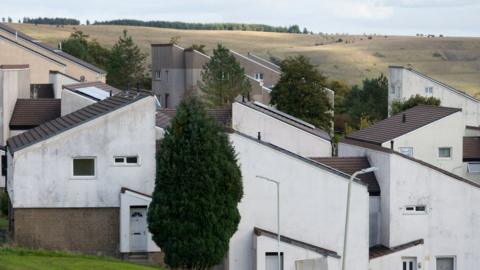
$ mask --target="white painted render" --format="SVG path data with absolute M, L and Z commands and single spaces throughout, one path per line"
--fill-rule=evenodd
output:
M 260 131 L 262 140 L 273 144 L 299 155 L 307 157 L 326 157 L 331 156 L 331 145 L 330 141 L 315 135 L 284 122 L 266 114 L 246 106 L 238 102 L 232 103 L 232 128 L 240 132 L 256 138 Z
M 50 72 L 49 77 L 49 83 L 53 84 L 54 93 L 54 97 L 59 100 L 62 96 L 62 89 L 64 85 L 79 83 L 79 81 L 72 78 L 61 73 L 57 72 Z
M 128 190 L 123 193 L 120 193 L 120 253 L 126 253 L 131 252 L 130 247 L 130 206 L 143 206 L 148 207 L 152 199 L 149 197 Z M 155 243 L 152 239 L 152 234 L 148 231 L 147 242 L 147 248 L 146 252 L 159 252 L 160 249 Z
M 243 270 L 252 268 L 252 264 L 255 260 L 253 227 L 258 227 L 269 231 L 276 232 L 276 188 L 274 184 L 257 178 L 257 174 L 280 182 L 281 226 L 280 233 L 294 239 L 337 252 L 341 256 L 343 244 L 348 176 L 338 174 L 305 161 L 296 156 L 278 150 L 238 134 L 233 134 L 229 137 L 237 153 L 242 173 L 244 195 L 238 207 L 242 218 L 237 231 L 230 240 L 229 259 L 229 270 Z M 355 182 L 352 186 L 352 194 L 350 224 L 348 247 L 347 267 L 351 270 L 361 269 L 365 270 L 368 266 L 369 195 L 365 185 Z M 286 265 L 287 269 L 291 269 L 291 265 Z
M 126 187 L 149 195 L 153 191 L 155 172 L 155 102 L 154 97 L 147 97 L 127 106 L 78 126 L 45 140 L 15 152 L 13 158 L 8 159 L 9 165 L 8 180 L 9 192 L 12 188 L 16 192 L 9 194 L 14 208 L 77 207 L 120 207 L 120 187 Z M 72 161 L 73 157 L 96 157 L 96 175 L 93 179 L 89 178 L 72 178 Z M 113 156 L 138 155 L 139 161 L 139 166 L 115 166 Z
M 417 269 L 430 269 L 434 270 L 436 268 L 427 268 L 423 266 L 427 263 L 434 258 L 429 258 L 424 256 L 424 249 L 423 245 L 419 245 L 406 249 L 393 253 L 383 256 L 375 258 L 370 260 L 369 270 L 403 270 L 402 265 L 402 258 L 409 258 L 414 257 L 417 261 Z
M 442 83 L 432 79 L 418 72 L 401 67 L 389 67 L 389 88 L 388 97 L 389 111 L 390 111 L 392 102 L 395 100 L 406 100 L 412 96 L 418 94 L 422 96 L 432 96 L 441 100 L 441 106 L 458 108 L 462 108 L 463 113 L 466 125 L 480 126 L 480 102 L 474 98 L 462 93 Z M 432 87 L 434 93 L 427 94 L 424 89 L 428 87 Z
M 415 130 L 394 139 L 394 150 L 400 152 L 400 147 L 413 147 L 413 157 L 429 163 L 435 166 L 456 174 L 462 175 L 461 170 L 463 167 L 463 138 L 465 131 L 465 125 L 462 113 L 459 111 L 441 119 Z M 451 147 L 452 158 L 438 158 L 438 147 Z M 381 144 L 384 148 L 390 148 L 390 141 Z M 407 117 L 406 121 L 410 121 Z
M 71 113 L 89 105 L 96 103 L 96 101 L 92 99 L 79 94 L 67 89 L 63 89 L 62 91 L 61 98 L 61 116 Z
M 330 256 L 326 256 L 304 248 L 282 242 L 281 251 L 283 254 L 284 270 L 301 270 L 296 268 L 296 261 L 313 260 L 317 260 L 319 264 L 328 267 L 325 269 L 340 269 L 341 263 L 341 258 L 335 258 Z M 266 236 L 258 236 L 254 236 L 255 255 L 257 259 L 253 268 L 261 270 L 266 269 L 265 261 L 267 252 L 277 252 L 277 240 Z
M 456 269 L 477 269 L 480 262 L 480 212 L 476 206 L 480 204 L 480 188 L 468 182 L 465 182 L 424 165 L 396 154 L 378 151 L 340 143 L 339 155 L 344 156 L 367 155 L 371 165 L 381 168 L 376 175 L 381 188 L 381 203 L 382 223 L 381 230 L 387 230 L 387 232 L 381 232 L 381 243 L 388 247 L 393 247 L 419 239 L 424 239 L 424 269 L 435 269 L 435 256 L 456 256 Z M 425 214 L 411 214 L 405 213 L 405 207 L 411 205 L 425 205 L 427 210 Z

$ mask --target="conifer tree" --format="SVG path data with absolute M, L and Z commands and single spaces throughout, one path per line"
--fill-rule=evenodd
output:
M 222 107 L 230 105 L 238 95 L 243 95 L 247 96 L 251 88 L 250 83 L 245 75 L 245 71 L 226 47 L 218 44 L 217 48 L 213 50 L 213 55 L 208 63 L 204 64 L 204 69 L 202 73 L 202 81 L 199 81 L 199 88 L 204 94 L 203 98 L 209 107 Z
M 195 97 L 187 97 L 178 106 L 176 115 L 167 129 L 157 154 L 157 168 L 155 188 L 148 213 L 149 230 L 153 235 L 153 240 L 165 253 L 165 261 L 171 268 L 202 269 L 207 269 L 220 263 L 228 251 L 229 241 L 236 230 L 240 219 L 240 215 L 237 206 L 243 194 L 240 168 L 237 163 L 236 154 L 227 136 L 213 119 L 207 115 L 201 102 Z

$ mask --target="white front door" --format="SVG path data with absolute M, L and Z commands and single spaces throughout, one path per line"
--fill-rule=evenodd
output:
M 130 210 L 130 252 L 143 252 L 147 251 L 147 207 L 131 207 Z
M 416 258 L 402 258 L 402 270 L 417 270 Z

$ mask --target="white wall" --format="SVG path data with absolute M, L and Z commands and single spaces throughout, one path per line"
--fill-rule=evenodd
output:
M 388 219 L 382 219 L 382 231 L 385 227 L 390 232 L 386 235 L 382 232 L 382 244 L 391 247 L 401 245 L 417 239 L 424 239 L 425 265 L 424 269 L 435 269 L 435 256 L 456 256 L 457 269 L 476 269 L 480 262 L 480 210 L 475 206 L 480 204 L 480 188 L 451 177 L 429 167 L 425 166 L 396 154 L 392 154 L 345 144 L 340 144 L 339 154 L 363 154 L 368 157 L 371 165 L 381 169 L 375 174 L 381 187 L 382 205 L 382 216 L 388 216 Z M 404 213 L 406 205 L 427 205 L 427 214 L 409 215 Z M 388 242 L 384 241 L 384 236 L 388 236 Z M 389 205 L 385 208 L 384 201 L 387 201 Z M 388 176 L 381 172 L 389 172 Z
M 120 193 L 120 253 L 126 253 L 130 252 L 130 214 L 130 206 L 144 206 L 148 208 L 151 201 L 151 198 L 126 190 L 124 193 Z M 147 240 L 147 252 L 159 252 L 160 249 L 155 243 L 152 239 L 152 234 L 148 231 Z
M 400 147 L 413 147 L 413 157 L 421 160 L 448 171 L 462 176 L 461 171 L 458 166 L 463 167 L 463 138 L 465 131 L 465 125 L 463 116 L 461 112 L 457 112 L 411 132 L 393 139 L 395 151 L 400 152 Z M 438 147 L 452 147 L 452 158 L 446 159 L 438 157 Z M 390 141 L 381 144 L 384 148 L 390 148 Z
M 76 93 L 67 89 L 63 89 L 62 91 L 61 100 L 61 116 L 71 113 L 89 105 L 96 103 L 96 101 L 89 98 Z
M 263 141 L 271 143 L 299 155 L 309 157 L 327 157 L 331 156 L 331 142 L 272 117 L 268 115 L 248 107 L 238 102 L 234 102 L 232 106 L 232 128 L 240 132 L 256 138 L 258 133 L 261 132 L 261 137 Z
M 295 265 L 296 261 L 299 261 L 311 259 L 322 261 L 328 270 L 340 269 L 341 263 L 341 258 L 337 258 L 323 255 L 307 249 L 301 248 L 297 246 L 282 242 L 280 248 L 283 255 L 284 266 L 283 270 L 296 270 Z M 256 256 L 256 267 L 252 268 L 261 270 L 266 269 L 265 261 L 267 252 L 278 252 L 277 244 L 277 240 L 266 236 L 254 236 Z
M 436 268 L 426 268 L 424 267 L 426 259 L 428 262 L 429 258 L 424 257 L 424 251 L 423 245 L 418 245 L 410 248 L 406 249 L 370 260 L 369 270 L 403 270 L 402 265 L 402 258 L 415 257 L 417 261 L 417 269 L 424 269 L 429 270 L 429 269 L 433 270 Z
M 341 176 L 306 162 L 298 158 L 271 148 L 256 141 L 238 134 L 232 134 L 230 138 L 237 153 L 242 172 L 244 195 L 241 202 L 238 206 L 242 217 L 237 231 L 230 240 L 229 261 L 230 270 L 241 270 L 250 269 L 254 260 L 253 247 L 253 228 L 257 227 L 276 232 L 276 189 L 274 184 L 257 178 L 257 174 L 280 181 L 281 211 L 281 234 L 302 241 L 334 251 L 341 255 L 343 246 L 343 234 L 344 230 L 348 176 Z M 349 240 L 347 266 L 350 270 L 360 269 L 365 270 L 368 266 L 368 230 L 369 196 L 366 186 L 355 182 L 352 187 L 352 194 L 350 223 Z
M 51 138 L 15 152 L 9 173 L 9 187 L 15 190 L 12 197 L 13 207 L 33 208 L 58 207 L 120 207 L 119 196 L 121 187 L 126 187 L 140 192 L 149 194 L 153 191 L 155 172 L 155 104 L 153 97 L 147 97 L 130 105 L 69 130 Z M 96 179 L 72 179 L 72 157 L 91 156 L 96 157 Z M 113 157 L 119 155 L 138 155 L 140 166 L 116 166 L 113 162 Z
M 62 95 L 62 90 L 64 85 L 79 83 L 79 81 L 58 72 L 50 72 L 49 77 L 49 83 L 53 84 L 54 94 L 55 99 L 60 99 Z
M 444 85 L 436 82 L 428 78 L 417 73 L 401 67 L 389 67 L 389 91 L 388 98 L 390 107 L 393 100 L 406 100 L 410 97 L 418 94 L 422 96 L 427 96 L 425 92 L 425 87 L 433 87 L 433 92 L 432 96 L 441 100 L 441 106 L 447 107 L 462 108 L 463 114 L 467 125 L 480 126 L 480 102 L 471 97 L 467 97 L 450 89 Z M 393 93 L 393 89 L 395 89 L 395 93 Z

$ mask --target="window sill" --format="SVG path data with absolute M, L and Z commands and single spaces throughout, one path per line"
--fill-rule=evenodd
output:
M 114 164 L 111 166 L 116 167 L 139 167 L 142 165 L 140 164 Z
M 95 180 L 98 178 L 95 176 L 74 176 L 70 177 L 70 180 Z

